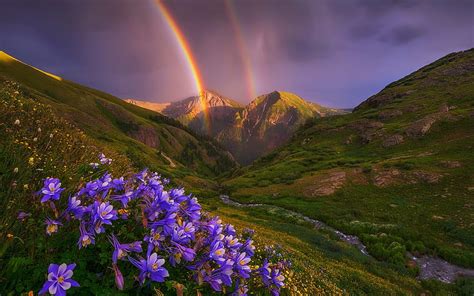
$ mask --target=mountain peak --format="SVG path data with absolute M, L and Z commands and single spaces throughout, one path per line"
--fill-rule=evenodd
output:
M 203 99 L 204 99 L 205 102 L 207 107 L 222 107 L 220 106 L 229 107 L 242 108 L 243 106 L 239 103 L 234 100 L 224 96 L 213 90 L 207 89 L 205 89 L 200 92 L 198 96 L 192 97 L 195 101 L 198 101 L 200 105 Z

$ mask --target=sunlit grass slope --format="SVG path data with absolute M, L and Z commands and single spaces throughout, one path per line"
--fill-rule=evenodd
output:
M 158 113 L 129 104 L 122 100 L 105 93 L 62 79 L 58 79 L 50 74 L 40 71 L 13 58 L 0 51 L 0 75 L 6 79 L 16 81 L 21 85 L 23 93 L 34 100 L 51 105 L 57 114 L 79 127 L 89 136 L 112 148 L 125 154 L 134 163 L 139 166 L 146 164 L 158 170 L 166 170 L 172 174 L 177 174 L 183 177 L 182 173 L 203 175 L 208 177 L 217 175 L 234 166 L 234 162 L 229 155 L 213 142 L 194 133 L 177 122 Z M 170 169 L 170 163 L 163 154 L 173 160 L 176 165 L 174 169 Z

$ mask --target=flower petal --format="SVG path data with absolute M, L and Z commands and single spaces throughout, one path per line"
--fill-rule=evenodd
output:
M 52 273 L 56 274 L 58 273 L 58 269 L 59 265 L 55 264 L 50 264 L 48 268 L 48 273 Z
M 53 282 L 55 283 L 52 283 L 48 290 L 51 295 L 55 295 L 57 291 L 57 282 Z
M 64 290 L 68 290 L 71 286 L 71 283 L 67 281 L 65 281 L 59 284 Z
M 55 296 L 66 296 L 66 293 L 64 289 L 62 289 L 59 285 L 56 293 Z
M 78 287 L 80 286 L 78 282 L 72 279 L 69 279 L 66 281 L 70 283 L 72 287 Z
M 50 272 L 48 275 L 48 281 L 56 281 L 57 277 L 55 273 L 54 272 Z
M 67 265 L 64 263 L 60 265 L 58 269 L 58 276 L 60 276 L 64 274 L 64 273 L 67 269 Z
M 155 262 L 159 265 L 157 266 L 162 266 L 165 262 L 165 260 L 163 259 L 159 259 Z
M 50 281 L 46 281 L 43 286 L 41 290 L 39 291 L 39 295 L 46 294 L 48 292 L 49 288 L 49 287 L 54 283 Z
M 73 273 L 73 271 L 71 270 L 66 270 L 64 274 L 63 273 L 63 278 L 66 279 L 68 279 L 72 277 Z
M 74 263 L 67 265 L 67 269 L 70 270 L 74 270 L 76 266 L 76 264 Z

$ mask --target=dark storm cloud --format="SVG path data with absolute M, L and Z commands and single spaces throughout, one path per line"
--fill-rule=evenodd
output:
M 394 28 L 381 37 L 380 40 L 384 42 L 387 42 L 394 45 L 402 45 L 422 37 L 423 33 L 423 29 L 413 26 L 405 25 Z
M 237 39 L 229 15 L 228 7 L 224 0 L 175 0 L 165 2 L 185 34 L 195 55 L 206 86 L 245 102 L 249 100 L 247 71 L 241 55 L 250 61 L 258 94 L 278 89 L 292 91 L 306 98 L 328 105 L 345 107 L 354 106 L 390 82 L 450 52 L 474 47 L 473 18 L 474 2 L 469 0 L 438 0 L 422 1 L 400 0 L 258 0 L 229 1 L 239 22 L 244 44 Z M 112 93 L 122 97 L 133 97 L 159 101 L 181 98 L 195 93 L 194 84 L 187 65 L 170 31 L 152 0 L 0 0 L 0 48 L 29 63 L 68 78 Z

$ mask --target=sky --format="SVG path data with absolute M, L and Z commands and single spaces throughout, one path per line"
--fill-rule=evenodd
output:
M 474 0 L 213 0 L 172 0 L 163 2 L 182 31 L 194 56 L 205 87 L 246 104 L 255 96 L 277 90 L 293 92 L 308 100 L 332 107 L 353 107 L 382 89 L 386 85 L 449 53 L 474 47 Z M 195 95 L 197 91 L 189 65 L 173 33 L 154 0 L 0 0 L 0 49 L 29 64 L 71 80 L 105 91 L 122 98 L 132 98 L 158 102 L 173 101 Z

